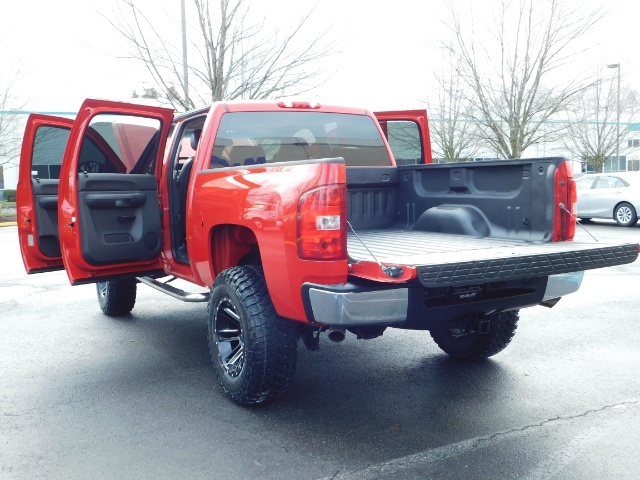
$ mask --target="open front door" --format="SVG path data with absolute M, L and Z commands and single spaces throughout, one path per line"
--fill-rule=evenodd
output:
M 73 123 L 72 119 L 36 114 L 31 114 L 28 118 L 23 139 L 19 169 L 19 177 L 17 189 L 17 215 L 19 240 L 24 266 L 29 274 L 63 269 L 58 230 L 58 192 L 60 171 L 66 146 Z
M 401 111 L 373 112 L 380 124 L 390 146 L 397 165 L 432 163 L 432 157 L 431 144 L 426 110 L 409 110 Z
M 71 131 L 60 174 L 59 231 L 63 262 L 72 284 L 87 283 L 125 276 L 138 276 L 151 274 L 163 269 L 160 257 L 163 235 L 161 221 L 161 210 L 158 193 L 158 183 L 167 136 L 173 117 L 173 111 L 163 108 L 87 99 L 82 106 Z

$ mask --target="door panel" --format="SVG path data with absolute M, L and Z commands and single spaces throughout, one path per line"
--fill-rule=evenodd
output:
M 96 266 L 135 261 L 154 260 L 160 251 L 162 237 L 156 176 L 137 174 L 128 175 L 84 173 L 79 176 L 78 189 L 79 195 L 80 223 L 83 227 L 82 234 L 82 255 L 89 264 Z
M 590 218 L 591 213 L 590 201 L 590 197 L 592 190 L 591 188 L 594 181 L 594 177 L 587 175 L 576 179 L 577 199 L 577 213 L 578 217 Z
M 161 206 L 158 191 L 158 183 L 167 136 L 173 117 L 173 111 L 163 108 L 87 99 L 82 106 L 70 135 L 60 177 L 59 229 L 62 254 L 65 268 L 72 284 L 95 282 L 103 279 L 129 275 L 138 276 L 162 269 L 160 255 L 162 244 Z
M 34 198 L 34 209 L 36 222 L 37 240 L 38 247 L 45 257 L 60 258 L 61 254 L 58 232 L 58 187 L 59 181 L 50 179 L 42 180 L 36 178 L 32 180 L 32 186 Z
M 622 193 L 621 189 L 609 188 L 603 188 L 599 189 L 593 189 L 589 197 L 589 203 L 590 211 L 594 216 L 607 218 L 612 217 L 615 206 L 622 198 Z
M 432 163 L 432 155 L 430 137 L 426 110 L 408 110 L 401 111 L 374 112 L 391 148 L 397 165 L 412 164 Z
M 31 114 L 28 119 L 23 139 L 19 169 L 19 178 L 17 192 L 18 232 L 22 257 L 26 270 L 29 274 L 62 269 L 63 265 L 58 234 L 58 188 L 60 171 L 66 146 L 73 123 L 72 119 L 36 114 Z
M 601 175 L 596 181 L 589 193 L 589 211 L 595 217 L 599 217 L 608 218 L 612 217 L 615 206 L 623 197 L 623 192 L 626 187 L 617 177 L 605 175 Z

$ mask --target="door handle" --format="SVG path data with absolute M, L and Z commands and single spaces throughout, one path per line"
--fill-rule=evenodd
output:
M 86 195 L 86 204 L 91 208 L 98 209 L 121 208 L 136 208 L 145 204 L 147 198 L 146 194 L 139 192 L 135 192 L 131 193 L 94 193 Z

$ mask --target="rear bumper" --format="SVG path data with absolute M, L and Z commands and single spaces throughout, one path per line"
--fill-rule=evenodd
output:
M 477 301 L 459 297 L 454 300 L 441 300 L 438 294 L 443 293 L 438 290 L 425 289 L 419 285 L 382 285 L 369 283 L 360 285 L 352 283 L 334 285 L 304 284 L 302 293 L 308 319 L 313 322 L 333 326 L 400 325 L 404 324 L 409 328 L 428 328 L 431 321 L 437 321 L 470 313 L 485 313 L 497 310 L 508 310 L 537 305 L 543 301 L 555 299 L 578 290 L 583 276 L 582 271 L 527 280 L 496 283 L 501 289 L 502 295 L 496 298 L 486 294 Z
M 545 301 L 561 297 L 577 291 L 581 284 L 584 274 L 583 270 L 578 272 L 567 273 L 555 275 L 551 275 L 548 279 L 547 285 L 543 299 Z
M 349 326 L 397 323 L 406 321 L 409 307 L 409 288 L 403 288 L 373 290 L 348 283 L 343 285 L 305 285 L 306 295 L 307 315 L 311 314 L 314 322 L 330 325 Z

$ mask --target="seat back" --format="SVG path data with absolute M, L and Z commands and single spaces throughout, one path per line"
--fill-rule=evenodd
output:
M 266 162 L 265 150 L 258 146 L 248 145 L 234 145 L 231 149 L 229 155 L 230 162 L 233 166 L 250 165 L 258 164 Z

